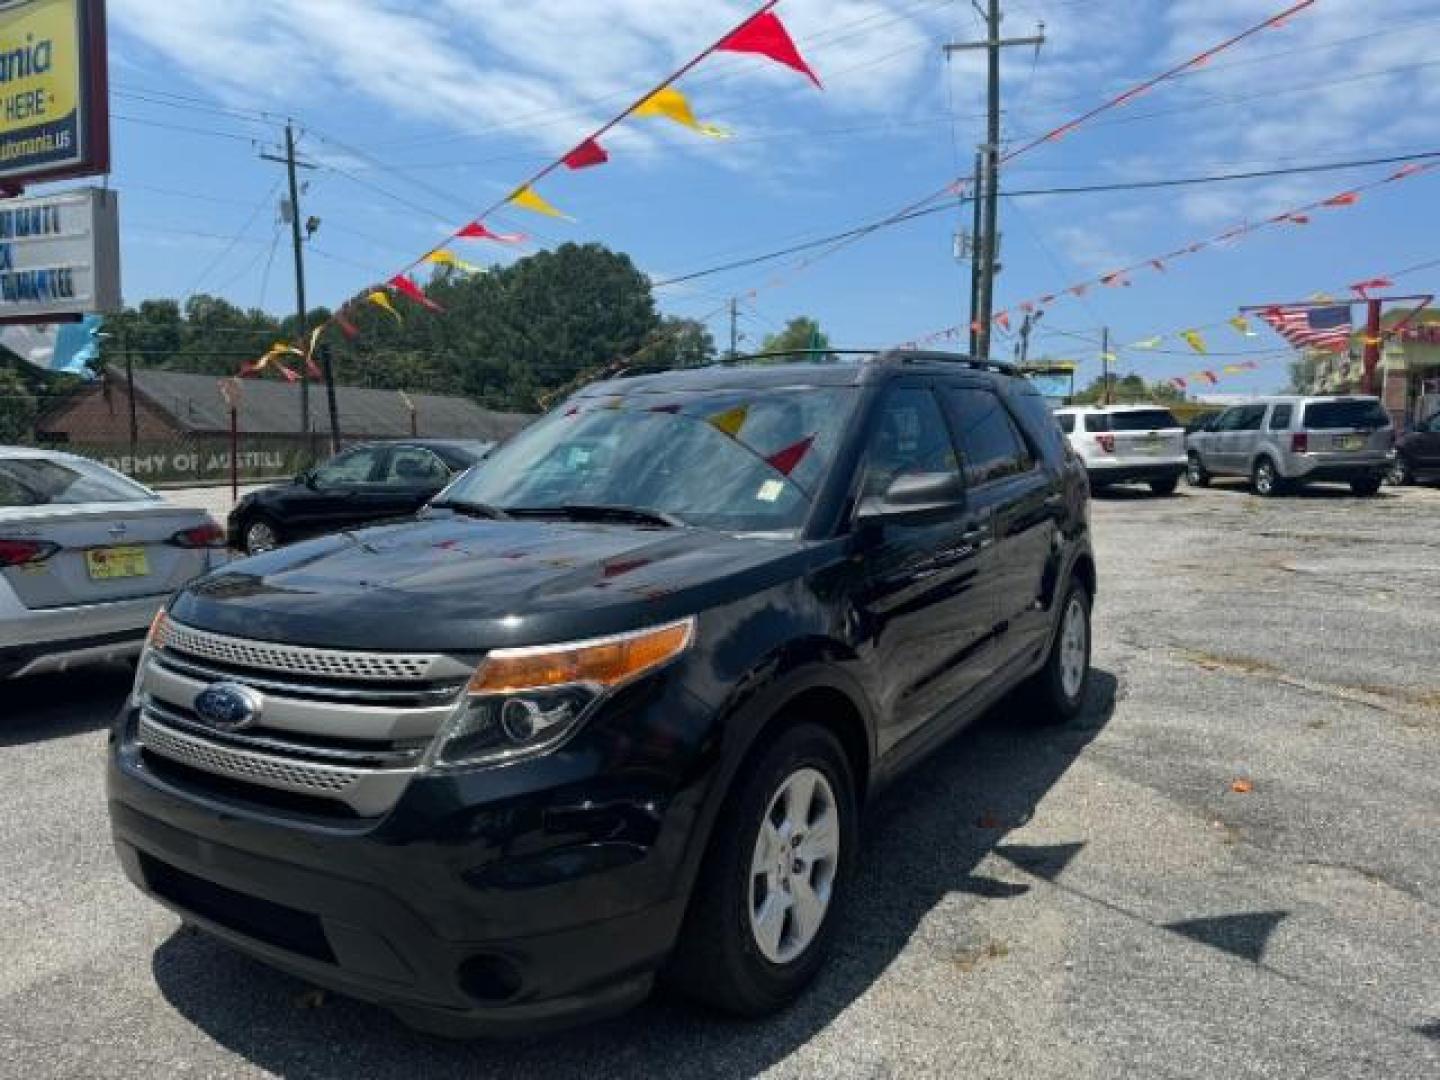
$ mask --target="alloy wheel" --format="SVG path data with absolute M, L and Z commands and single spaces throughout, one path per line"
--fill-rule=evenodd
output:
M 278 537 L 273 527 L 265 521 L 257 521 L 250 524 L 245 531 L 245 551 L 251 555 L 258 555 L 273 550 L 279 546 Z
M 800 957 L 817 937 L 830 907 L 839 862 L 840 828 L 836 797 L 829 781 L 820 771 L 806 767 L 792 772 L 778 788 L 762 821 L 752 855 L 749 906 L 750 925 L 755 944 L 766 959 L 775 964 L 788 964 Z
M 1088 669 L 1088 627 L 1084 605 L 1079 596 L 1072 596 L 1066 610 L 1062 625 L 1060 641 L 1060 673 L 1062 690 L 1068 699 L 1075 700 L 1083 689 Z
M 1267 461 L 1262 461 L 1256 468 L 1254 482 L 1256 493 L 1262 496 L 1269 496 L 1274 494 L 1276 477 L 1273 465 Z

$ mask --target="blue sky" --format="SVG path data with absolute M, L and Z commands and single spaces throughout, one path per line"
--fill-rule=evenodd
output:
M 293 271 L 275 213 L 282 168 L 259 159 L 289 115 L 303 129 L 302 152 L 323 167 L 309 174 L 303 209 L 324 222 L 308 253 L 311 302 L 332 305 L 399 269 L 745 16 L 750 0 L 185 0 L 110 0 L 116 187 L 121 191 L 126 301 L 204 291 L 280 313 L 293 307 Z M 514 212 L 491 219 L 494 226 L 529 230 L 538 244 L 596 240 L 627 252 L 660 280 L 883 218 L 969 171 L 983 128 L 984 80 L 979 53 L 944 61 L 940 44 L 982 34 L 969 0 L 784 0 L 778 9 L 827 87 L 822 94 L 797 74 L 754 57 L 715 56 L 681 84 L 701 118 L 732 128 L 733 139 L 715 142 L 659 120 L 632 120 L 606 140 L 610 165 L 549 180 L 541 192 L 577 219 L 573 225 Z M 1171 178 L 1440 150 L 1440 3 L 1435 0 L 1321 0 L 1309 11 L 1075 134 L 1017 160 L 1003 183 L 1021 189 Z M 1122 367 L 1156 379 L 1245 358 L 1184 356 L 1176 331 L 1221 323 L 1240 305 L 1306 297 L 1434 258 L 1440 170 L 1369 193 L 1358 207 L 1318 215 L 1308 228 L 1271 229 L 1117 288 L 1057 304 L 1031 352 L 1087 362 L 1082 377 L 1098 370 L 1098 328 L 1107 324 L 1120 345 L 1166 332 L 1168 353 L 1122 352 Z M 838 345 L 893 345 L 963 321 L 969 271 L 952 256 L 959 214 L 930 217 L 878 233 L 796 273 L 794 258 L 657 291 L 667 313 L 706 317 L 723 341 L 726 297 L 762 290 L 743 306 L 741 327 L 751 345 L 795 314 L 816 315 Z M 1005 203 L 1000 308 L 1393 172 L 1393 166 L 1146 192 L 1033 197 Z M 1027 36 L 1043 20 L 1050 41 L 1039 54 L 1016 48 L 1005 55 L 1006 139 L 1020 141 L 1288 6 L 1285 0 L 1011 0 L 1004 31 Z M 1224 328 L 1206 331 L 1216 353 L 1255 354 L 1260 372 L 1223 382 L 1221 390 L 1265 389 L 1285 381 L 1279 341 L 1266 330 L 1249 341 Z M 1440 285 L 1440 271 L 1398 280 L 1406 293 Z M 471 244 L 464 253 L 478 261 L 510 256 Z

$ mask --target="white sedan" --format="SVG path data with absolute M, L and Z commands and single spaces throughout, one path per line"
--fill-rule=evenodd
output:
M 172 593 L 225 561 L 225 531 L 203 510 L 176 508 L 150 490 L 116 472 L 84 458 L 50 451 L 0 447 L 0 679 L 42 672 L 64 671 L 79 664 L 137 656 L 150 622 Z

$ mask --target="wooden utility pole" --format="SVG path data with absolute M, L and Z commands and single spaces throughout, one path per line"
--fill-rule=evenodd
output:
M 1034 37 L 1002 39 L 1000 33 L 1002 17 L 999 0 L 988 0 L 988 11 L 980 11 L 987 24 L 987 36 L 984 42 L 952 43 L 943 47 L 948 58 L 956 52 L 983 49 L 987 51 L 987 138 L 980 150 L 984 161 L 984 190 L 983 235 L 976 238 L 980 258 L 977 313 L 972 321 L 979 323 L 973 355 L 988 359 L 990 352 L 998 239 L 1000 127 L 1000 58 L 1002 48 L 1033 45 L 1038 52 L 1045 40 L 1043 22 Z
M 974 184 L 972 195 L 973 220 L 970 247 L 971 273 L 970 277 L 969 340 L 969 356 L 974 357 L 979 355 L 978 331 L 980 320 L 980 246 L 983 223 L 984 155 L 977 152 L 975 159 Z
M 1103 393 L 1102 404 L 1108 407 L 1112 402 L 1112 389 L 1110 369 L 1110 360 L 1109 331 L 1108 326 L 1103 328 L 1102 335 L 1101 357 L 1102 361 L 1102 383 Z
M 739 339 L 738 326 L 738 298 L 731 297 L 729 307 L 729 324 L 730 332 L 729 356 L 732 361 L 738 357 L 738 343 Z

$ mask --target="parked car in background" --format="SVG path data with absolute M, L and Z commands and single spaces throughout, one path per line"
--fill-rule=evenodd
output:
M 1397 436 L 1392 454 L 1387 478 L 1392 485 L 1401 486 L 1419 481 L 1440 480 L 1440 411 Z
M 461 479 L 415 521 L 329 537 L 239 562 L 183 594 L 157 622 L 111 746 L 108 799 L 118 859 L 133 882 L 194 925 L 313 983 L 388 1006 L 413 1025 L 455 1034 L 518 1033 L 611 1014 L 642 1000 L 662 969 L 683 989 L 731 1013 L 760 1016 L 792 1001 L 821 967 L 858 860 L 886 853 L 861 844 L 862 807 L 878 791 L 1016 688 L 1002 715 L 1015 724 L 1064 720 L 1082 711 L 1090 669 L 1090 610 L 1096 587 L 1085 478 L 1034 387 L 1004 367 L 902 352 L 858 362 L 718 366 L 616 380 L 586 388 Z
M 1148 484 L 1156 495 L 1173 495 L 1186 466 L 1184 427 L 1168 409 L 1151 405 L 1069 407 L 1055 411 L 1056 418 L 1075 452 L 1085 464 L 1093 490 L 1103 490 L 1113 484 L 1139 482 Z
M 177 508 L 141 485 L 97 463 L 67 454 L 0 446 L 0 678 L 64 670 L 85 663 L 138 656 L 148 626 L 165 601 L 176 590 L 224 562 L 225 531 L 202 510 Z
M 1256 495 L 1272 497 L 1312 482 L 1331 481 L 1348 483 L 1355 494 L 1364 497 L 1376 495 L 1390 466 L 1389 456 L 1394 440 L 1391 419 L 1376 397 L 1278 397 L 1261 399 L 1227 409 L 1210 428 L 1187 437 L 1187 474 L 1190 484 L 1205 487 L 1213 477 L 1236 476 L 1249 478 Z
M 253 556 L 303 539 L 414 514 L 462 473 L 483 459 L 495 445 L 490 442 L 427 440 L 362 445 L 343 452 L 326 463 L 300 474 L 292 482 L 251 492 L 241 499 L 228 518 L 229 544 L 235 549 Z
M 1185 424 L 1185 431 L 1187 436 L 1196 432 L 1210 430 L 1222 414 L 1222 410 L 1216 410 L 1196 414 Z

